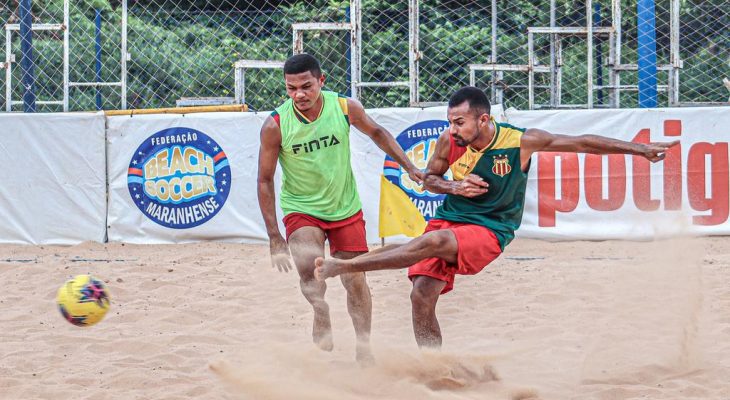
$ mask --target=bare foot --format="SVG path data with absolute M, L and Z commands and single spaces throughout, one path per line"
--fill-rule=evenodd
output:
M 333 347 L 333 343 L 331 323 L 329 314 L 329 310 L 316 310 L 315 308 L 314 315 L 313 329 L 312 333 L 313 341 L 321 350 L 328 351 L 332 351 Z
M 315 260 L 315 268 L 314 272 L 315 278 L 319 281 L 323 281 L 341 274 L 342 273 L 338 265 L 339 260 L 335 259 L 325 259 L 321 257 L 317 257 Z
M 370 367 L 375 365 L 375 359 L 372 353 L 369 343 L 358 342 L 356 345 L 356 361 L 363 367 Z
M 464 380 L 452 377 L 441 377 L 430 380 L 425 383 L 427 387 L 433 390 L 455 390 L 463 388 L 467 385 Z

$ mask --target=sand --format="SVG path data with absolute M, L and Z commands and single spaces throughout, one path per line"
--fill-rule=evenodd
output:
M 477 276 L 457 277 L 455 291 L 441 298 L 438 308 L 445 343 L 442 352 L 418 352 L 411 329 L 409 295 L 410 285 L 403 270 L 368 273 L 373 299 L 373 348 L 378 364 L 366 369 L 354 362 L 354 332 L 346 311 L 345 292 L 337 280 L 330 281 L 327 297 L 333 316 L 335 351 L 325 354 L 310 344 L 311 310 L 299 291 L 296 273 L 282 274 L 269 267 L 266 246 L 213 243 L 159 246 L 86 243 L 70 247 L 0 245 L 0 310 L 0 399 L 529 399 L 730 399 L 730 238 L 707 238 L 646 242 L 547 242 L 517 239 L 497 262 Z M 70 276 L 89 272 L 107 282 L 113 305 L 106 318 L 94 327 L 78 328 L 64 321 L 55 307 L 55 290 Z

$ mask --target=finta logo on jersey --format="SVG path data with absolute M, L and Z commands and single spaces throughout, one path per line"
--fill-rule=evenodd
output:
M 310 141 L 305 143 L 294 144 L 292 147 L 293 154 L 297 154 L 301 151 L 308 153 L 336 145 L 342 143 L 333 135 L 327 135 Z
M 128 188 L 133 201 L 146 216 L 155 222 L 168 228 L 183 229 L 203 224 L 219 212 L 226 201 L 231 184 L 231 173 L 226 154 L 215 141 L 202 132 L 187 128 L 169 128 L 156 133 L 142 143 L 133 156 L 128 169 Z

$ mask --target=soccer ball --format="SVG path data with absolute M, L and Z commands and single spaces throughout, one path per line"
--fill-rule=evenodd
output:
M 57 295 L 57 302 L 60 312 L 67 321 L 78 326 L 89 326 L 98 323 L 106 314 L 110 306 L 110 300 L 108 292 L 101 281 L 89 275 L 79 275 L 69 280 L 59 288 Z

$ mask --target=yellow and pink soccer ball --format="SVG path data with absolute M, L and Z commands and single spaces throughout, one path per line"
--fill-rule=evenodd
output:
M 91 326 L 101 321 L 107 312 L 110 306 L 110 299 L 109 294 L 103 282 L 89 275 L 79 275 L 64 283 L 59 289 L 57 295 L 57 303 L 60 311 L 64 318 L 72 324 L 79 326 Z

